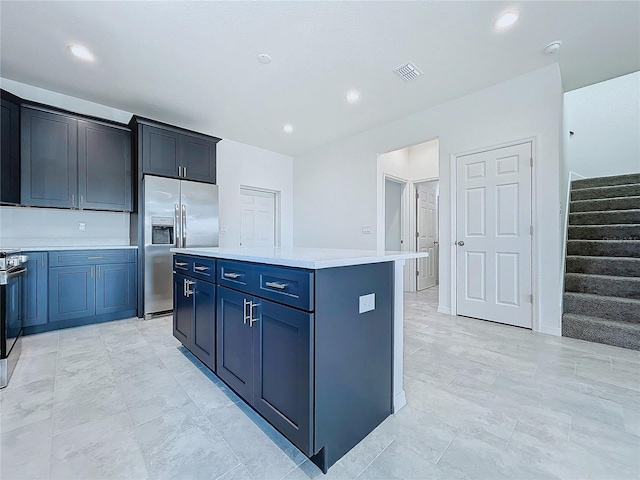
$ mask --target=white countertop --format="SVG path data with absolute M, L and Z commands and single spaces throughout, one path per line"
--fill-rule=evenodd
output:
M 172 248 L 170 252 L 208 257 L 294 267 L 313 269 L 318 269 L 401 260 L 428 257 L 428 253 L 408 252 L 378 252 L 373 250 L 332 249 L 318 248 L 226 248 L 216 247 L 200 248 L 195 247 L 191 248 Z
M 31 251 L 58 251 L 81 250 L 101 250 L 124 249 L 137 249 L 137 246 L 121 245 L 110 245 L 102 246 L 96 245 L 94 246 L 31 246 L 11 247 L 10 248 L 16 249 L 20 250 L 24 252 Z

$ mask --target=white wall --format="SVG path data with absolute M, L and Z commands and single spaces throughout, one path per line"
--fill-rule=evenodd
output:
M 568 171 L 573 171 L 584 177 L 595 177 L 640 172 L 640 71 L 565 93 L 564 98 L 566 157 Z M 573 136 L 569 136 L 569 131 L 575 132 Z
M 439 178 L 439 141 L 436 139 L 431 141 L 417 144 L 408 148 L 409 152 L 410 174 L 410 180 L 414 182 L 418 182 L 422 180 Z
M 277 192 L 276 201 L 279 205 L 281 229 L 280 236 L 280 246 L 289 247 L 293 245 L 293 161 L 292 157 L 229 140 L 224 140 L 218 143 L 217 152 L 217 168 L 220 202 L 220 247 L 239 247 L 241 238 L 241 186 L 258 188 Z
M 533 326 L 537 330 L 560 335 L 560 276 L 558 267 L 560 260 L 559 176 L 560 142 L 563 92 L 558 64 L 554 64 L 544 68 L 348 138 L 295 158 L 294 165 L 294 221 L 295 225 L 294 240 L 296 246 L 308 246 L 377 249 L 377 235 L 360 234 L 360 225 L 377 225 L 377 154 L 435 138 L 439 139 L 440 217 L 440 311 L 446 312 L 451 310 L 451 282 L 450 267 L 452 260 L 451 211 L 450 160 L 452 155 L 535 136 L 535 226 L 535 249 L 537 283 L 534 290 L 538 322 Z
M 291 246 L 293 241 L 292 219 L 293 215 L 293 170 L 291 157 L 229 140 L 222 140 L 217 147 L 217 179 L 220 195 L 220 224 L 228 233 L 220 235 L 220 246 L 238 245 L 241 231 L 240 206 L 240 185 L 258 187 L 280 192 L 281 236 L 281 246 Z M 15 211 L 10 207 L 0 207 L 0 245 L 5 241 L 22 243 L 32 246 L 54 246 L 105 245 L 116 244 L 129 245 L 129 215 L 106 212 L 81 212 L 66 210 L 23 207 Z M 0 77 L 0 87 L 22 98 L 79 113 L 124 123 L 128 123 L 131 118 L 131 113 L 6 79 Z M 87 220 L 87 231 L 81 236 L 77 230 L 77 221 Z M 119 215 L 125 218 L 124 226 L 112 215 Z M 217 132 L 202 132 L 215 136 Z M 18 228 L 27 225 L 26 229 Z

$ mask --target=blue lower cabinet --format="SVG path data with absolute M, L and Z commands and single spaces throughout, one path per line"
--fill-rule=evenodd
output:
M 255 306 L 252 314 L 254 334 L 253 356 L 254 362 L 254 380 L 253 407 L 306 455 L 312 455 L 312 407 L 313 403 L 312 390 L 313 325 L 314 315 L 309 313 L 262 299 L 254 299 Z
M 67 320 L 95 315 L 95 266 L 70 266 L 51 268 L 49 272 L 49 321 L 53 322 Z
M 25 264 L 27 271 L 25 278 L 25 285 L 26 291 L 25 298 L 26 302 L 24 326 L 27 327 L 46 324 L 48 320 L 47 302 L 47 290 L 48 280 L 47 276 L 48 268 L 48 252 L 26 252 L 27 260 Z
M 135 310 L 136 306 L 136 279 L 135 264 L 131 263 L 125 263 L 123 264 L 113 264 L 97 265 L 95 270 L 96 276 L 96 315 L 109 314 L 125 310 Z
M 257 329 L 253 330 L 247 320 L 248 300 L 253 297 L 218 285 L 217 290 L 216 344 L 217 363 L 216 368 L 216 374 L 250 404 L 253 397 L 253 367 L 252 360 L 253 334 Z
M 174 336 L 201 361 L 212 370 L 215 371 L 215 326 L 216 292 L 214 284 L 176 273 L 173 277 L 174 320 L 173 329 Z
M 191 352 L 213 371 L 215 371 L 215 321 L 216 299 L 216 289 L 214 284 L 200 280 L 196 280 L 192 287 L 193 292 L 193 312 L 192 327 Z
M 174 337 L 178 339 L 184 346 L 190 349 L 191 341 L 191 328 L 192 322 L 193 300 L 189 294 L 190 286 L 187 282 L 192 281 L 187 277 L 180 274 L 173 274 L 173 303 L 174 307 L 173 330 Z

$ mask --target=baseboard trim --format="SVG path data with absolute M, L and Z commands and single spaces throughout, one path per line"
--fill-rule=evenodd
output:
M 541 328 L 536 332 L 541 333 L 556 336 L 562 336 L 562 332 L 561 328 Z
M 447 307 L 438 306 L 437 311 L 439 313 L 445 314 L 447 315 L 451 315 L 451 308 Z
M 404 389 L 398 393 L 394 396 L 393 409 L 393 413 L 396 413 L 403 408 L 407 404 L 406 395 Z

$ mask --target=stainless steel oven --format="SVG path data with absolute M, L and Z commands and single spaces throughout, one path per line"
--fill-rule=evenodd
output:
M 20 255 L 19 251 L 13 250 L 9 251 L 0 251 L 0 318 L 1 322 L 0 335 L 0 388 L 4 388 L 8 384 L 21 352 L 21 337 L 26 308 L 25 276 L 27 269 L 23 265 L 26 261 L 26 256 Z

